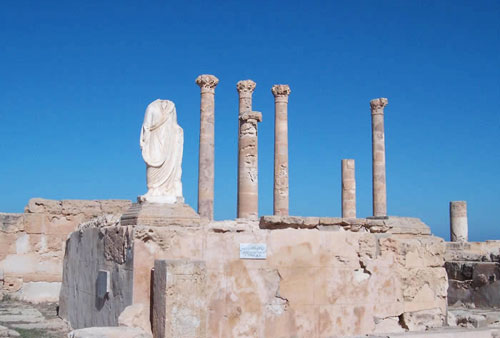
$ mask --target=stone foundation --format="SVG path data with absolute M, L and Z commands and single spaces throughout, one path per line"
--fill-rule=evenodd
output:
M 454 306 L 461 306 L 477 308 L 500 308 L 500 241 L 488 241 L 484 242 L 452 242 L 446 243 L 446 261 L 445 265 L 449 279 L 448 304 Z
M 443 326 L 446 316 L 447 275 L 443 267 L 445 248 L 443 240 L 431 235 L 427 226 L 417 219 L 391 217 L 385 220 L 314 218 L 268 216 L 259 221 L 241 220 L 204 223 L 199 226 L 113 226 L 82 229 L 82 234 L 74 233 L 68 242 L 67 261 L 84 257 L 96 262 L 92 265 L 84 263 L 66 274 L 61 296 L 61 308 L 73 326 L 77 313 L 90 311 L 88 326 L 103 325 L 116 325 L 114 320 L 127 304 L 142 304 L 149 310 L 153 298 L 152 310 L 165 312 L 164 331 L 181 329 L 185 332 L 197 332 L 197 337 L 311 337 L 344 336 L 380 332 L 398 332 Z M 74 284 L 86 278 L 95 282 L 95 273 L 99 270 L 111 271 L 111 290 L 101 309 L 93 308 L 87 299 L 95 299 L 94 289 L 80 290 Z M 169 288 L 157 292 L 151 277 L 156 260 L 167 260 L 164 266 L 168 276 L 170 263 L 173 275 L 183 275 L 170 280 Z M 126 250 L 111 250 L 118 253 L 128 252 L 121 261 L 107 251 L 105 241 L 108 233 L 122 233 L 126 229 L 130 241 Z M 267 246 L 267 259 L 240 259 L 240 243 L 261 243 Z M 192 294 L 167 290 L 183 290 L 182 282 L 177 286 L 176 281 L 191 281 L 203 289 Z M 197 314 L 192 321 L 186 321 L 183 311 L 196 308 Z M 64 296 L 80 306 L 69 306 L 64 310 Z M 185 308 L 171 305 L 183 304 L 183 296 L 194 306 Z M 157 302 L 166 291 L 170 297 L 169 302 Z M 203 266 L 202 270 L 184 268 L 184 266 Z M 97 317 L 107 318 L 107 323 L 97 323 Z M 115 296 L 119 293 L 126 296 L 118 302 Z M 129 282 L 131 278 L 129 274 L 133 274 L 133 286 Z M 198 275 L 188 275 L 191 270 Z

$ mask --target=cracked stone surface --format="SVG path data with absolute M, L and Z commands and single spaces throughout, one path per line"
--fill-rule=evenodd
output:
M 105 316 L 111 319 L 117 317 L 123 308 L 112 304 L 125 294 L 134 295 L 127 304 L 144 304 L 144 311 L 149 319 L 151 290 L 154 294 L 153 315 L 161 308 L 165 316 L 165 330 L 186 333 L 191 337 L 328 337 L 391 332 L 418 331 L 444 326 L 446 317 L 447 276 L 444 266 L 445 245 L 443 240 L 430 235 L 428 227 L 418 219 L 395 217 L 380 219 L 361 219 L 283 216 L 267 216 L 258 221 L 243 220 L 216 222 L 188 227 L 173 225 L 166 227 L 134 225 L 129 233 L 131 244 L 131 266 L 125 269 L 118 260 L 106 260 L 103 229 L 112 233 L 123 230 L 123 226 L 87 229 L 70 237 L 67 258 L 76 262 L 90 256 L 97 265 L 82 264 L 67 275 L 67 282 L 88 280 L 93 271 L 104 269 L 115 272 L 109 297 L 102 308 L 96 310 L 92 299 L 82 293 L 73 294 L 73 306 L 66 306 L 70 318 L 81 318 L 83 313 L 90 319 L 86 326 L 97 326 Z M 240 243 L 261 243 L 267 246 L 266 260 L 249 260 L 240 258 Z M 168 261 L 172 266 L 163 273 L 156 267 L 152 276 L 151 270 L 158 259 Z M 156 278 L 169 282 L 158 292 Z M 194 269 L 195 262 L 203 262 L 203 269 Z M 161 295 L 167 296 L 164 303 L 160 303 Z M 115 273 L 122 270 L 128 273 Z

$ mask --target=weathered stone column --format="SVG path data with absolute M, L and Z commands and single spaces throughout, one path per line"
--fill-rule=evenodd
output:
M 467 209 L 467 205 L 466 201 L 451 201 L 450 204 L 450 236 L 452 242 L 468 242 L 468 226 Z
M 214 186 L 214 98 L 215 88 L 219 82 L 218 78 L 212 75 L 199 75 L 195 82 L 200 86 L 201 92 L 200 117 L 200 133 L 199 156 L 198 198 L 198 212 L 201 216 L 213 220 Z
M 257 123 L 262 121 L 262 113 L 253 111 L 243 114 L 240 118 L 240 164 L 238 194 L 238 218 L 258 218 L 258 144 Z
M 288 85 L 274 85 L 272 88 L 272 92 L 275 98 L 275 133 L 274 156 L 274 215 L 289 216 L 289 179 L 288 174 L 289 170 L 288 165 L 288 113 L 287 109 L 288 105 L 288 97 L 291 91 Z
M 257 169 L 257 120 L 249 121 L 249 115 L 252 111 L 252 95 L 257 84 L 251 80 L 244 80 L 238 82 L 236 87 L 239 94 L 239 100 L 238 155 L 238 181 L 237 204 L 237 218 L 258 217 L 258 192 Z
M 382 217 L 387 216 L 386 178 L 385 153 L 384 113 L 384 108 L 388 103 L 387 98 L 379 98 L 370 101 L 372 121 L 372 169 L 373 191 L 373 216 L 378 217 Z
M 343 159 L 341 162 L 342 188 L 342 218 L 356 218 L 356 193 L 355 170 L 355 159 Z

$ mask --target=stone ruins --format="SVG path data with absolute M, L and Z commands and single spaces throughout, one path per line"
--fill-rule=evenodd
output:
M 212 75 L 200 75 L 195 81 L 201 90 L 198 195 L 197 212 L 184 202 L 181 179 L 183 132 L 178 123 L 174 101 L 156 100 L 147 107 L 139 143 L 147 170 L 147 192 L 134 203 L 126 200 L 61 200 L 31 199 L 22 214 L 0 214 L 0 271 L 1 295 L 31 303 L 58 302 L 60 317 L 68 321 L 73 330 L 68 337 L 201 337 L 344 337 L 369 335 L 373 337 L 500 337 L 500 291 L 500 241 L 468 242 L 466 201 L 450 202 L 450 243 L 432 234 L 430 228 L 417 218 L 389 216 L 387 209 L 384 116 L 387 98 L 370 100 L 372 128 L 372 149 L 373 215 L 360 219 L 356 211 L 355 159 L 341 159 L 342 217 L 301 217 L 289 213 L 288 115 L 289 85 L 279 83 L 271 88 L 274 99 L 274 215 L 258 215 L 258 124 L 263 121 L 263 114 L 252 109 L 252 96 L 257 84 L 251 80 L 240 81 L 235 85 L 239 96 L 237 216 L 235 220 L 214 221 L 214 153 L 215 89 L 220 80 Z M 0 325 L 0 336 L 8 336 L 13 331 Z

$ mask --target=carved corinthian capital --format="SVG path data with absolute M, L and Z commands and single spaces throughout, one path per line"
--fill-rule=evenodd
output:
M 244 114 L 240 116 L 240 120 L 243 121 L 253 120 L 257 122 L 261 122 L 262 120 L 262 112 L 252 111 L 250 112 L 244 113 Z
M 383 114 L 383 109 L 388 103 L 388 99 L 386 98 L 378 98 L 370 101 L 370 106 L 373 114 L 374 113 Z
M 274 85 L 271 90 L 274 96 L 277 97 L 288 96 L 291 92 L 289 85 L 285 85 L 279 84 L 278 85 Z
M 256 84 L 254 81 L 250 80 L 244 80 L 238 82 L 236 87 L 238 92 L 241 94 L 252 94 L 255 89 L 256 85 Z
M 219 79 L 213 75 L 205 74 L 198 76 L 195 81 L 197 85 L 199 85 L 202 90 L 204 89 L 214 91 L 215 88 L 219 82 Z

